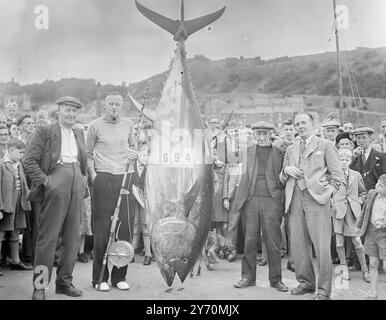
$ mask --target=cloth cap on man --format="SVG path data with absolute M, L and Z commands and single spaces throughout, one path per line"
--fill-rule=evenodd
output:
M 340 126 L 339 122 L 338 122 L 334 120 L 330 120 L 332 121 L 328 121 L 324 123 L 323 123 L 322 127 L 326 129 L 329 128 L 339 128 Z
M 271 124 L 271 123 L 264 121 L 259 121 L 253 124 L 252 124 L 251 128 L 255 131 L 270 131 L 275 129 L 274 125 Z
M 372 128 L 368 127 L 366 127 L 362 126 L 357 128 L 353 131 L 354 135 L 358 135 L 360 134 L 367 133 L 371 135 L 375 132 L 374 131 Z
M 66 105 L 73 106 L 79 109 L 81 108 L 81 104 L 79 100 L 70 96 L 64 96 L 57 100 L 56 103 L 58 106 L 62 105 Z

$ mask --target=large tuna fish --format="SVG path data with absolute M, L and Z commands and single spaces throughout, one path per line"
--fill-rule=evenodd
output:
M 184 22 L 184 5 L 182 0 L 181 11 L 181 20 L 171 20 L 146 8 L 136 1 L 136 5 L 139 11 L 154 23 L 171 33 L 177 43 L 175 55 L 171 63 L 169 73 L 158 106 L 155 111 L 150 117 L 154 120 L 155 135 L 152 141 L 146 178 L 145 197 L 148 221 L 150 228 L 152 246 L 162 275 L 168 286 L 172 285 L 176 272 L 182 283 L 192 269 L 201 252 L 207 237 L 211 219 L 213 186 L 212 177 L 212 166 L 211 153 L 208 141 L 204 133 L 204 127 L 193 89 L 186 62 L 185 41 L 189 35 L 213 22 L 221 16 L 226 7 L 214 13 Z M 139 107 L 137 101 L 132 101 Z

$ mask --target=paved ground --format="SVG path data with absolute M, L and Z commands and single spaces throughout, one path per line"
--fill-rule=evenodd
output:
M 84 291 L 83 297 L 77 299 L 94 300 L 122 300 L 126 299 L 133 300 L 137 299 L 162 300 L 191 300 L 195 299 L 204 300 L 218 299 L 225 300 L 251 299 L 256 300 L 277 300 L 281 299 L 294 300 L 312 300 L 311 294 L 299 297 L 293 296 L 289 293 L 280 293 L 269 287 L 267 276 L 269 267 L 257 267 L 257 286 L 244 289 L 234 289 L 232 283 L 238 281 L 240 277 L 240 257 L 236 262 L 220 261 L 214 265 L 215 271 L 208 271 L 204 268 L 200 277 L 189 278 L 181 285 L 178 277 L 170 291 L 162 278 L 157 266 L 154 262 L 149 266 L 142 266 L 143 257 L 136 255 L 136 262 L 129 265 L 127 279 L 131 287 L 130 291 L 123 292 L 113 288 L 109 293 L 101 293 L 92 288 L 90 280 L 92 260 L 85 264 L 77 262 L 74 274 L 74 284 Z M 20 271 L 15 271 L 3 269 L 4 276 L 0 277 L 0 300 L 17 299 L 30 299 L 32 292 L 32 272 Z M 354 299 L 358 300 L 365 299 L 371 286 L 363 282 L 360 272 L 351 272 L 351 281 L 340 282 L 338 271 L 334 276 L 332 298 L 340 300 Z M 283 258 L 283 281 L 290 289 L 297 286 L 294 274 L 286 269 L 286 259 Z M 386 299 L 386 274 L 382 273 L 379 278 L 379 299 Z M 54 287 L 52 283 L 47 292 L 47 300 L 67 300 L 72 298 L 54 293 Z

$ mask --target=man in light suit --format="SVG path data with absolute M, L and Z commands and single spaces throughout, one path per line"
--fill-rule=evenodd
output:
M 295 267 L 295 273 L 299 286 L 291 291 L 291 294 L 300 295 L 315 291 L 315 274 L 312 261 L 312 244 L 316 253 L 319 273 L 318 286 L 318 291 L 314 299 L 319 300 L 329 299 L 331 293 L 332 277 L 332 268 L 330 252 L 331 235 L 332 229 L 331 223 L 330 202 L 332 194 L 337 191 L 343 180 L 343 175 L 335 147 L 332 142 L 318 137 L 314 134 L 312 114 L 300 113 L 295 116 L 294 123 L 300 139 L 293 145 L 288 147 L 285 154 L 280 179 L 285 186 L 285 212 L 289 214 L 289 221 L 292 249 Z

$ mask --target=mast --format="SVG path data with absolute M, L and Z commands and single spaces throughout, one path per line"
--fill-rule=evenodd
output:
M 336 12 L 336 0 L 333 0 L 334 23 L 335 29 L 336 49 L 337 57 L 338 77 L 339 98 L 339 121 L 341 125 L 343 122 L 343 99 L 342 78 L 341 71 L 340 60 L 339 39 L 338 30 L 336 22 L 337 17 Z

